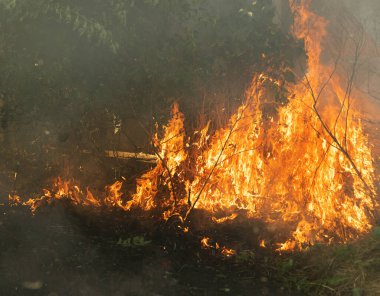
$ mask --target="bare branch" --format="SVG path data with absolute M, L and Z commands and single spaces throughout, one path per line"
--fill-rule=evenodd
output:
M 174 204 L 176 207 L 177 203 L 177 197 L 176 195 L 173 177 L 169 168 L 166 162 L 160 154 L 153 140 L 151 140 L 151 142 L 154 154 L 157 156 L 160 161 L 160 162 L 166 171 L 168 175 L 170 184 L 170 190 L 174 199 Z M 139 119 L 133 105 L 131 101 L 130 102 L 131 108 L 134 113 L 135 117 L 135 118 L 140 126 L 146 134 L 150 139 L 153 139 L 153 135 L 149 132 Z
M 342 152 L 353 168 L 355 172 L 362 182 L 365 187 L 372 196 L 374 193 L 373 191 L 364 179 L 361 173 L 350 155 L 343 145 L 337 138 L 326 124 L 316 106 L 317 102 L 317 100 L 313 89 L 307 76 L 306 74 L 305 77 L 309 90 L 314 102 L 313 107 L 313 109 L 317 117 L 323 128 L 323 129 L 329 136 L 336 145 L 338 150 Z
M 192 204 L 188 211 L 187 211 L 183 220 L 186 221 L 189 216 L 194 209 L 200 198 L 203 192 L 211 178 L 216 168 L 220 163 L 220 159 L 223 154 L 232 135 L 233 134 L 238 123 L 240 121 L 244 118 L 244 113 L 248 107 L 250 105 L 247 103 L 241 112 L 236 120 L 230 128 L 229 132 L 218 156 L 211 170 L 203 184 L 201 188 L 197 194 L 195 200 Z M 190 196 L 188 200 L 190 201 Z

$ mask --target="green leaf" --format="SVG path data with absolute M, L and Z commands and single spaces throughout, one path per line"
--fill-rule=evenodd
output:
M 362 289 L 358 288 L 359 287 L 355 287 L 354 289 L 353 287 L 352 294 L 354 296 L 362 296 L 363 294 L 363 293 Z
M 346 277 L 340 277 L 336 276 L 338 277 L 333 277 L 329 279 L 328 279 L 326 283 L 331 286 L 337 286 L 347 281 L 349 279 Z
M 380 226 L 378 226 L 374 228 L 372 234 L 373 232 L 373 236 L 376 238 L 380 239 Z
M 134 237 L 125 239 L 119 238 L 118 242 L 117 240 L 117 245 L 119 245 L 123 247 L 130 247 L 134 248 L 139 247 L 143 247 L 148 245 L 152 242 L 148 240 L 147 240 L 142 236 L 136 236 Z

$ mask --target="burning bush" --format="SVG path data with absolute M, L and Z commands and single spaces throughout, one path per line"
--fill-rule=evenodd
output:
M 96 206 L 105 205 L 128 211 L 134 208 L 156 212 L 165 220 L 177 217 L 181 223 L 187 223 L 195 209 L 207 211 L 217 224 L 235 219 L 239 215 L 262 220 L 271 228 L 286 229 L 282 241 L 269 241 L 280 250 L 300 249 L 315 243 L 347 242 L 372 229 L 374 212 L 377 208 L 375 197 L 373 161 L 368 141 L 356 111 L 352 109 L 354 99 L 351 92 L 352 85 L 337 74 L 336 65 L 325 65 L 321 63 L 322 41 L 326 34 L 327 22 L 309 10 L 309 1 L 302 1 L 292 7 L 295 17 L 294 33 L 296 37 L 304 40 L 308 58 L 307 72 L 294 84 L 286 85 L 289 96 L 288 103 L 276 107 L 277 111 L 270 116 L 263 116 L 263 105 L 275 101 L 267 86 L 279 86 L 284 82 L 263 73 L 254 77 L 242 104 L 230 118 L 226 127 L 211 132 L 209 124 L 187 136 L 184 125 L 184 116 L 179 110 L 178 103 L 172 106 L 172 116 L 167 125 L 157 129 L 153 142 L 157 158 L 157 165 L 138 179 L 135 193 L 131 197 L 123 196 L 121 189 L 122 183 L 118 182 L 107 188 L 107 194 L 102 198 L 95 198 L 89 190 L 83 192 L 80 188 L 61 181 L 57 184 L 56 193 L 46 192 L 42 198 L 32 199 L 26 203 L 34 210 L 42 203 L 56 199 L 68 198 L 76 204 Z M 207 247 L 208 238 L 202 242 Z M 265 247 L 265 240 L 260 243 Z

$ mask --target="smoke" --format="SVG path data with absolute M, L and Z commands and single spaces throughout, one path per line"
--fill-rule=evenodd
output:
M 366 0 L 362 1 L 348 0 L 324 0 L 322 1 L 312 1 L 312 7 L 320 15 L 327 19 L 328 23 L 328 36 L 324 46 L 323 58 L 326 63 L 334 64 L 339 59 L 338 68 L 339 75 L 345 79 L 344 83 L 348 84 L 352 74 L 353 78 L 353 82 L 354 90 L 352 94 L 354 99 L 355 109 L 361 112 L 361 118 L 365 126 L 371 142 L 375 148 L 373 153 L 377 162 L 380 155 L 379 142 L 380 136 L 380 59 L 379 55 L 380 37 L 380 2 L 375 0 Z M 274 0 L 276 8 L 276 22 L 279 23 L 284 30 L 290 30 L 292 23 L 292 16 L 289 8 L 288 1 L 284 1 Z

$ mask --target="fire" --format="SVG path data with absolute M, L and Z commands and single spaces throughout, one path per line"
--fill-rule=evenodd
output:
M 210 238 L 206 237 L 204 237 L 203 239 L 202 237 L 201 244 L 202 248 L 206 249 L 210 248 L 214 248 L 213 247 L 210 243 Z
M 128 206 L 124 205 L 123 204 L 122 195 L 121 190 L 123 183 L 119 181 L 118 181 L 106 188 L 108 192 L 108 194 L 106 198 L 105 199 L 105 203 L 112 207 L 118 207 L 125 210 L 128 210 Z
M 227 127 L 216 131 L 209 139 L 208 125 L 198 133 L 199 139 L 191 145 L 199 149 L 187 151 L 183 134 L 183 115 L 178 115 L 178 108 L 173 118 L 165 128 L 164 140 L 177 134 L 174 144 L 162 146 L 162 159 L 176 178 L 187 184 L 185 192 L 177 191 L 177 196 L 182 195 L 174 208 L 165 213 L 166 217 L 178 212 L 186 204 L 185 199 L 191 205 L 183 219 L 186 219 L 193 208 L 202 209 L 214 214 L 221 212 L 227 214 L 226 218 L 212 220 L 216 223 L 222 223 L 236 216 L 236 211 L 243 210 L 251 217 L 263 220 L 268 224 L 279 225 L 285 224 L 294 229 L 288 241 L 281 244 L 280 250 L 299 248 L 318 242 L 347 241 L 370 229 L 373 221 L 372 214 L 377 206 L 374 197 L 374 168 L 369 144 L 361 123 L 350 106 L 342 79 L 329 74 L 334 72 L 333 66 L 323 65 L 320 61 L 322 50 L 321 44 L 327 33 L 327 22 L 308 9 L 310 1 L 302 1 L 299 5 L 294 4 L 295 19 L 294 36 L 304 40 L 308 58 L 308 69 L 304 78 L 297 84 L 288 86 L 291 98 L 288 104 L 279 108 L 276 118 L 265 119 L 259 105 L 269 96 L 264 85 L 269 83 L 280 84 L 264 74 L 254 78 L 247 94 L 245 102 L 230 119 Z M 152 178 L 138 185 L 148 189 Z M 164 171 L 161 162 L 156 169 L 161 175 Z M 150 194 L 144 196 L 140 194 L 139 199 L 153 199 Z M 168 188 L 172 187 L 168 179 L 168 174 L 164 174 Z M 169 197 L 173 205 L 173 194 Z
M 9 195 L 8 200 L 10 206 L 16 206 L 22 204 L 21 199 L 18 195 Z
M 373 215 L 376 210 L 373 161 L 367 137 L 364 132 L 362 124 L 352 106 L 342 78 L 334 74 L 334 65 L 321 64 L 322 42 L 327 34 L 328 22 L 309 10 L 310 0 L 292 6 L 295 15 L 294 36 L 305 41 L 308 63 L 306 74 L 297 84 L 288 85 L 289 102 L 277 109 L 277 114 L 267 119 L 261 108 L 262 103 L 270 100 L 272 95 L 267 89 L 267 84 L 281 84 L 264 74 L 255 76 L 246 93 L 245 101 L 230 118 L 226 127 L 211 133 L 208 124 L 189 138 L 185 135 L 184 116 L 179 110 L 178 104 L 173 104 L 171 120 L 154 136 L 153 143 L 159 160 L 157 166 L 137 180 L 136 193 L 129 197 L 122 194 L 122 183 L 118 182 L 106 188 L 107 196 L 102 199 L 95 198 L 89 190 L 83 191 L 76 185 L 59 180 L 54 194 L 48 190 L 41 198 L 29 200 L 26 204 L 34 210 L 43 202 L 49 203 L 54 199 L 67 199 L 76 204 L 98 207 L 102 205 L 119 208 L 126 211 L 136 207 L 146 211 L 158 209 L 166 220 L 174 216 L 179 217 L 182 222 L 187 221 L 194 209 L 200 209 L 210 213 L 215 224 L 233 220 L 243 211 L 249 218 L 260 219 L 273 228 L 289 228 L 289 235 L 282 241 L 276 242 L 281 250 L 301 249 L 318 242 L 345 242 L 369 231 L 373 224 Z M 200 241 L 203 248 L 217 248 L 210 244 L 210 239 L 205 237 Z M 227 256 L 233 255 L 235 251 L 223 247 L 221 252 Z M 269 240 L 262 240 L 259 245 L 264 248 Z M 224 218 L 214 218 L 222 214 Z
M 137 187 L 136 191 L 127 207 L 137 206 L 145 210 L 151 210 L 159 206 L 170 209 L 164 213 L 164 218 L 168 219 L 180 201 L 177 195 L 177 184 L 181 183 L 185 183 L 185 173 L 183 169 L 185 160 L 187 159 L 187 154 L 185 149 L 184 116 L 179 110 L 179 106 L 176 102 L 172 108 L 172 117 L 167 125 L 163 127 L 163 137 L 159 138 L 158 133 L 155 134 L 153 141 L 159 161 L 156 167 L 142 176 L 137 182 Z M 157 196 L 161 185 L 166 185 L 168 190 L 169 198 L 164 200 L 157 201 Z M 176 178 L 174 181 L 174 175 Z
M 236 213 L 232 213 L 231 215 L 221 218 L 212 217 L 212 221 L 218 224 L 224 223 L 224 222 L 233 220 L 238 217 L 238 214 Z
M 265 248 L 266 248 L 266 245 L 265 240 L 261 240 L 260 243 L 260 247 Z
M 45 189 L 44 193 L 41 197 L 37 198 L 32 198 L 23 204 L 30 207 L 33 213 L 42 205 L 45 204 L 50 204 L 56 200 L 66 200 L 71 202 L 76 205 L 100 207 L 102 203 L 97 199 L 96 199 L 88 188 L 84 191 L 73 181 L 64 181 L 59 177 L 55 182 L 52 190 Z
M 236 251 L 235 250 L 224 247 L 223 246 L 221 250 L 221 254 L 222 254 L 227 257 L 232 257 L 230 256 L 236 255 Z
M 236 251 L 232 249 L 228 248 L 224 246 L 221 247 L 217 241 L 214 245 L 209 241 L 211 241 L 209 237 L 203 237 L 201 240 L 201 247 L 204 249 L 212 249 L 216 250 L 222 254 L 223 256 L 230 257 L 234 255 L 236 255 Z

